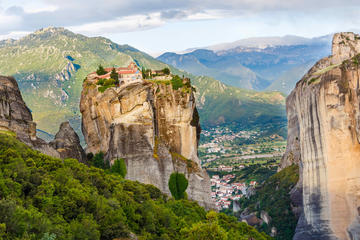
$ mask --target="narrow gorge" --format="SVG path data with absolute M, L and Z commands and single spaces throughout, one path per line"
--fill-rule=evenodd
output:
M 287 149 L 281 163 L 281 168 L 294 164 L 300 164 L 300 180 L 294 192 L 302 192 L 302 214 L 299 220 L 294 238 L 295 240 L 304 239 L 359 239 L 360 225 L 359 217 L 360 197 L 360 90 L 359 82 L 360 36 L 352 33 L 339 33 L 334 35 L 332 46 L 332 55 L 318 61 L 298 83 L 287 99 L 288 133 Z

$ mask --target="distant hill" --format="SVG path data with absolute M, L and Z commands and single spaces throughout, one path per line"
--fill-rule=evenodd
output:
M 286 71 L 278 77 L 275 81 L 271 83 L 271 85 L 266 88 L 266 90 L 271 91 L 279 91 L 288 95 L 294 88 L 296 84 L 306 73 L 315 63 L 317 61 L 309 61 L 309 62 L 296 66 Z
M 304 70 L 304 66 L 311 66 L 316 60 L 321 58 L 330 54 L 331 35 L 312 39 L 293 36 L 243 39 L 232 43 L 227 43 L 201 48 L 185 50 L 183 54 L 171 53 L 165 53 L 158 57 L 157 59 L 181 69 L 188 71 L 194 74 L 207 75 L 211 76 L 227 84 L 242 88 L 258 90 L 272 89 L 285 92 L 286 94 L 289 90 L 278 87 L 283 84 L 272 84 L 275 82 L 288 82 L 288 88 L 294 88 L 294 83 L 302 77 Z M 283 76 L 290 74 L 289 76 Z
M 56 133 L 61 122 L 69 120 L 76 131 L 81 135 L 81 125 L 79 109 L 80 94 L 83 80 L 88 73 L 94 71 L 100 63 L 105 66 L 125 66 L 131 61 L 135 61 L 141 66 L 153 69 L 162 69 L 168 65 L 128 45 L 120 45 L 101 37 L 88 37 L 74 33 L 63 28 L 45 28 L 17 40 L 6 40 L 0 42 L 0 74 L 16 76 L 25 101 L 31 110 L 38 128 L 52 135 Z M 192 83 L 196 88 L 197 103 L 199 107 L 200 119 L 203 129 L 215 125 L 233 125 L 247 127 L 255 125 L 262 121 L 272 121 L 286 125 L 284 95 L 277 92 L 265 93 L 250 91 L 228 86 L 210 77 L 196 76 L 184 71 L 171 67 L 172 72 L 177 74 L 191 77 Z

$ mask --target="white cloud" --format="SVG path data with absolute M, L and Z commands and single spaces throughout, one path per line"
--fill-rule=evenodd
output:
M 54 5 L 48 5 L 50 6 L 36 7 L 32 6 L 30 7 L 24 8 L 24 12 L 27 14 L 35 14 L 43 12 L 54 12 L 59 9 L 59 7 Z
M 163 26 L 168 23 L 190 21 L 198 21 L 231 18 L 249 17 L 257 15 L 262 22 L 269 23 L 269 26 L 280 25 L 285 22 L 292 21 L 293 15 L 301 15 L 305 19 L 313 19 L 325 17 L 337 20 L 343 24 L 347 21 L 353 25 L 359 22 L 357 15 L 360 5 L 360 0 L 286 0 L 175 0 L 104 0 L 100 2 L 96 0 L 35 0 L 31 1 L 23 0 L 0 0 L 0 36 L 10 35 L 15 32 L 26 32 L 49 26 L 61 26 L 66 27 L 74 31 L 90 35 L 98 35 L 138 31 L 146 30 Z M 346 17 L 350 12 L 344 8 L 353 10 L 356 20 L 352 20 Z M 334 10 L 335 15 L 328 15 L 324 13 L 327 9 Z M 279 22 L 277 15 L 285 15 L 284 19 Z M 340 18 L 342 11 L 344 16 Z
M 94 36 L 95 35 L 99 35 L 111 32 L 128 32 L 140 30 L 145 30 L 151 28 L 158 27 L 166 23 L 161 18 L 159 12 L 154 14 L 144 15 L 136 15 L 118 18 L 111 20 L 107 21 L 103 21 L 75 26 L 68 27 L 70 30 L 81 33 Z

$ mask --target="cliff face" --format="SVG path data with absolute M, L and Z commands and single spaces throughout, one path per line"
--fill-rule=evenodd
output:
M 36 136 L 36 124 L 33 120 L 32 115 L 22 98 L 17 82 L 13 77 L 0 76 L 0 131 L 11 131 L 15 133 L 17 138 L 32 148 L 37 150 L 47 155 L 55 157 L 69 158 L 71 157 L 83 160 L 68 152 L 57 151 L 57 148 L 54 148 L 43 140 Z M 63 138 L 63 141 L 67 142 L 72 141 L 71 139 L 78 137 L 74 131 L 72 134 L 62 134 Z M 78 145 L 73 146 L 84 153 L 78 141 Z M 55 142 L 60 137 L 61 133 L 58 133 Z
M 281 168 L 293 163 L 299 164 L 301 176 L 298 188 L 302 187 L 303 213 L 299 220 L 294 239 L 359 239 L 349 237 L 351 231 L 353 235 L 360 232 L 360 226 L 358 208 L 360 204 L 360 91 L 359 83 L 360 43 L 360 36 L 352 33 L 340 33 L 334 35 L 332 51 L 332 56 L 322 59 L 297 83 L 296 87 L 287 98 L 288 136 L 287 150 L 281 162 Z
M 201 167 L 197 154 L 197 146 L 200 132 L 199 119 L 193 95 L 191 88 L 185 87 L 173 91 L 171 84 L 149 82 L 133 84 L 123 88 L 109 88 L 103 94 L 97 90 L 95 76 L 89 75 L 83 86 L 80 107 L 82 115 L 82 127 L 87 146 L 87 152 L 96 153 L 100 151 L 104 152 L 107 160 L 112 162 L 117 158 L 124 158 L 127 165 L 127 178 L 131 180 L 137 180 L 141 182 L 155 185 L 165 193 L 170 194 L 168 187 L 168 182 L 170 174 L 177 171 L 185 174 L 190 182 L 187 191 L 189 198 L 197 201 L 202 205 L 209 208 L 213 206 L 210 196 L 210 183 L 208 175 Z

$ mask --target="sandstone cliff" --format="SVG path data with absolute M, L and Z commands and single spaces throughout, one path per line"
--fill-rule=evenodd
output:
M 360 223 L 357 219 L 359 214 L 357 209 L 360 205 L 360 94 L 359 78 L 360 48 L 360 36 L 352 33 L 340 33 L 333 36 L 332 56 L 323 59 L 316 63 L 298 83 L 287 99 L 288 133 L 287 150 L 281 162 L 281 167 L 285 167 L 293 163 L 299 164 L 301 176 L 297 189 L 302 189 L 303 211 L 299 221 L 294 239 L 350 239 L 349 231 L 354 233 L 354 225 L 360 233 Z
M 71 126 L 69 122 L 63 122 L 60 126 L 60 128 L 58 132 L 55 136 L 54 140 L 50 142 L 50 146 L 57 150 L 59 153 L 61 158 L 72 158 L 77 159 L 81 162 L 86 163 L 86 157 L 85 152 L 81 146 L 80 141 L 78 136 L 74 130 Z
M 117 158 L 124 158 L 127 165 L 127 178 L 154 185 L 164 192 L 170 195 L 168 184 L 170 174 L 177 171 L 185 174 L 190 182 L 187 192 L 189 198 L 197 201 L 203 206 L 209 208 L 213 206 L 210 196 L 210 183 L 208 175 L 201 167 L 197 154 L 197 148 L 200 132 L 199 119 L 191 87 L 183 87 L 175 91 L 167 81 L 137 83 L 119 88 L 109 88 L 103 94 L 97 90 L 95 76 L 89 75 L 83 85 L 80 107 L 82 115 L 82 128 L 87 146 L 87 152 L 96 153 L 100 151 L 104 152 L 107 160 L 111 163 Z
M 36 124 L 33 120 L 32 115 L 22 98 L 18 85 L 15 79 L 11 77 L 0 76 L 0 131 L 10 131 L 15 133 L 17 138 L 32 148 L 37 150 L 47 155 L 64 158 L 76 158 L 83 161 L 72 153 L 63 151 L 59 148 L 54 148 L 43 140 L 36 136 Z M 77 143 L 73 139 L 79 139 L 75 132 L 68 131 L 64 134 L 58 133 L 56 138 L 54 141 L 54 146 L 58 146 L 57 142 L 59 142 L 60 134 L 63 138 L 62 142 L 65 142 L 65 146 L 69 147 L 67 143 Z M 80 151 L 84 152 L 79 143 L 78 145 L 72 145 Z

